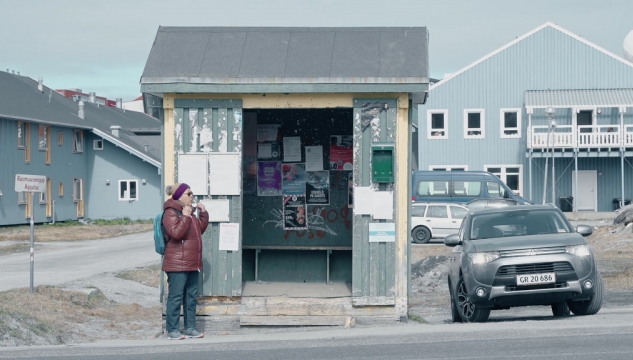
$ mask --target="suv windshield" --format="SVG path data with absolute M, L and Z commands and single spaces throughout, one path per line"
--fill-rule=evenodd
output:
M 474 215 L 471 221 L 470 237 L 472 240 L 542 234 L 569 233 L 572 231 L 559 213 L 553 210 L 538 209 L 540 210 L 533 210 L 506 211 Z

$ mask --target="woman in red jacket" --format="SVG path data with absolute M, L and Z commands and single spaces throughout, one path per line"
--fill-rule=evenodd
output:
M 168 295 L 166 313 L 166 328 L 169 339 L 181 340 L 186 337 L 193 338 L 201 338 L 205 335 L 196 329 L 196 310 L 198 290 L 198 279 L 202 266 L 202 236 L 208 225 L 209 215 L 202 203 L 198 203 L 196 207 L 199 211 L 198 216 L 195 215 L 195 209 L 192 205 L 193 201 L 193 194 L 189 186 L 184 183 L 177 183 L 166 188 L 167 195 L 171 197 L 164 204 L 164 213 L 162 221 L 168 241 L 165 248 L 162 270 L 166 272 L 168 279 Z M 180 309 L 183 304 L 184 324 L 184 331 L 180 333 L 179 328 Z

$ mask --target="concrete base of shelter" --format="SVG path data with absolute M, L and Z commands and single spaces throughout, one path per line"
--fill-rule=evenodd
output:
M 368 325 L 389 322 L 397 322 L 406 317 L 407 311 L 406 299 L 395 301 L 395 305 L 372 305 L 356 306 L 353 302 L 350 284 L 340 283 L 325 284 L 305 283 L 257 283 L 253 282 L 244 284 L 242 297 L 199 297 L 197 309 L 197 327 L 201 330 L 212 332 L 232 331 L 247 326 L 335 326 L 347 328 L 357 325 Z

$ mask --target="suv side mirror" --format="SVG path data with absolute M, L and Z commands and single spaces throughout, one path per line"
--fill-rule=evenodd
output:
M 507 190 L 503 190 L 503 198 L 507 198 L 506 199 L 510 198 L 509 192 Z
M 461 245 L 462 242 L 461 241 L 458 234 L 452 234 L 444 238 L 444 243 L 446 246 L 453 247 L 457 245 Z
M 580 234 L 584 237 L 590 236 L 593 232 L 593 228 L 591 226 L 585 225 L 577 225 L 576 230 L 576 232 Z

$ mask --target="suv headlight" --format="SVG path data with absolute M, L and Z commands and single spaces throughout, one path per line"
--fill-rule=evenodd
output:
M 565 252 L 569 254 L 581 257 L 583 256 L 587 256 L 591 255 L 590 246 L 588 245 L 577 245 L 575 246 L 568 246 L 565 248 Z
M 472 263 L 475 264 L 482 264 L 491 262 L 499 258 L 499 253 L 497 252 L 480 252 L 478 253 L 474 253 L 470 256 L 472 256 Z

